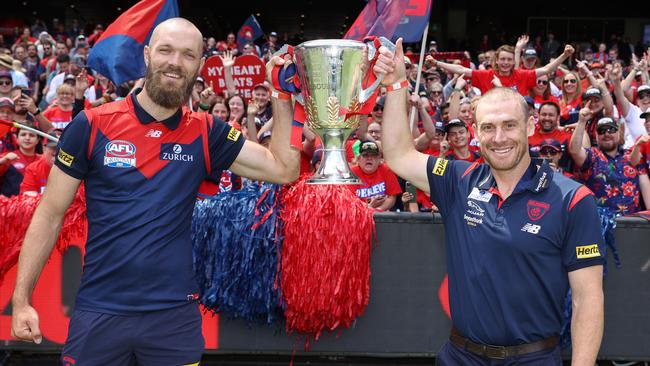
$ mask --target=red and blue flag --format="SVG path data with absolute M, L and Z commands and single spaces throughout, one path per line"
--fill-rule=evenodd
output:
M 262 36 L 263 36 L 263 32 L 261 27 L 254 15 L 249 16 L 239 30 L 237 34 L 237 45 L 240 52 L 246 43 L 251 43 Z
M 367 4 L 345 35 L 343 39 L 362 40 L 368 36 L 384 37 L 390 39 L 393 35 L 401 19 L 409 0 L 369 0 Z
M 407 5 L 392 38 L 395 40 L 400 37 L 402 37 L 404 42 L 409 43 L 421 41 L 425 27 L 428 26 L 432 3 L 432 0 L 406 0 Z
M 180 15 L 177 0 L 142 0 L 129 9 L 116 19 L 105 31 L 93 47 L 89 55 L 88 64 L 92 69 L 107 77 L 117 85 L 127 81 L 138 79 L 144 76 L 146 68 L 143 55 L 144 46 L 148 43 L 154 28 L 163 21 Z
M 421 40 L 424 29 L 428 26 L 429 18 L 431 11 L 431 0 L 369 0 L 367 4 L 350 28 L 344 37 L 346 39 L 363 40 L 365 36 L 382 36 L 386 38 L 395 40 L 401 36 L 405 42 L 417 42 Z

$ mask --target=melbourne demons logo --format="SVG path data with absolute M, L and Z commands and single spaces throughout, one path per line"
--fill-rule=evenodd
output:
M 246 40 L 252 40 L 254 33 L 254 31 L 252 27 L 248 25 L 243 25 L 238 34 L 240 39 L 241 38 L 242 38 Z
M 136 149 L 135 145 L 127 141 L 121 140 L 115 140 L 107 143 L 105 147 L 104 165 L 109 167 L 120 168 L 127 168 L 136 167 L 136 157 L 135 155 Z
M 529 218 L 534 221 L 541 219 L 548 211 L 550 208 L 550 204 L 533 200 L 529 200 L 527 204 L 527 213 Z

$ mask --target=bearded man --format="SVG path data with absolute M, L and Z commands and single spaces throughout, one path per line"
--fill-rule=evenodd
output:
M 160 23 L 154 30 L 144 54 L 147 69 L 144 88 L 136 90 L 125 99 L 79 113 L 66 129 L 60 141 L 44 195 L 27 232 L 21 252 L 13 300 L 12 334 L 18 339 L 39 343 L 42 339 L 37 311 L 29 304 L 33 288 L 57 238 L 64 214 L 74 197 L 81 180 L 85 183 L 88 229 L 84 270 L 62 357 L 62 364 L 104 365 L 164 365 L 199 364 L 204 346 L 198 302 L 198 288 L 192 269 L 191 217 L 199 185 L 210 172 L 228 169 L 241 176 L 283 184 L 298 178 L 299 154 L 289 145 L 292 114 L 290 101 L 273 98 L 274 123 L 271 149 L 244 140 L 240 132 L 208 114 L 191 112 L 185 107 L 202 64 L 202 34 L 192 23 L 182 18 L 173 18 Z M 267 71 L 286 62 L 278 57 L 267 63 Z

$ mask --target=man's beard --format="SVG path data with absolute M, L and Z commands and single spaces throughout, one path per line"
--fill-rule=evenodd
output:
M 189 78 L 180 68 L 170 67 L 164 70 L 154 70 L 150 61 L 146 71 L 145 82 L 144 87 L 149 97 L 157 104 L 165 108 L 179 108 L 189 100 L 194 86 L 195 80 L 198 75 L 198 70 Z M 162 85 L 161 76 L 163 72 L 172 72 L 178 74 L 184 79 L 184 85 L 179 88 L 166 88 Z

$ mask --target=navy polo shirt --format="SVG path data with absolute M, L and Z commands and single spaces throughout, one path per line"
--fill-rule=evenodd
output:
M 240 132 L 204 113 L 194 113 L 184 108 L 164 121 L 157 121 L 138 104 L 135 92 L 123 100 L 79 113 L 64 131 L 58 146 L 55 165 L 71 177 L 84 180 L 87 204 L 88 233 L 82 278 L 75 306 L 81 310 L 126 315 L 171 308 L 197 299 L 198 288 L 193 271 L 191 228 L 192 213 L 199 185 L 211 171 L 229 168 L 245 143 Z
M 600 222 L 593 196 L 587 188 L 559 174 L 554 174 L 547 162 L 539 168 L 532 163 L 512 193 L 506 200 L 502 200 L 488 165 L 430 157 L 427 164 L 427 170 L 432 202 L 437 205 L 444 220 L 451 314 L 454 326 L 465 336 L 477 343 L 507 346 L 533 342 L 559 334 L 562 326 L 565 295 L 569 287 L 568 272 L 589 266 L 602 265 L 603 240 L 600 233 Z

